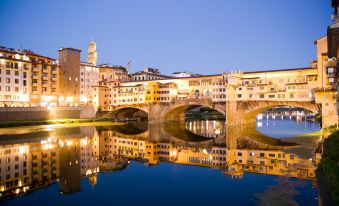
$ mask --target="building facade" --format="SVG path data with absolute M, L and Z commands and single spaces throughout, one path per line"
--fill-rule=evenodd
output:
M 154 80 L 170 78 L 168 76 L 162 75 L 158 69 L 150 68 L 145 68 L 144 71 L 142 71 L 136 72 L 132 74 L 132 80 L 137 81 Z
M 4 47 L 0 47 L 0 107 L 47 106 L 58 106 L 59 88 L 59 71 L 60 67 L 54 59 L 40 55 L 28 50 L 18 50 Z
M 100 73 L 99 68 L 92 64 L 82 62 L 80 65 L 80 104 L 83 105 L 91 105 L 93 104 L 94 86 L 98 85 L 99 77 Z
M 60 72 L 59 74 L 60 78 L 59 89 L 60 93 L 60 97 L 59 102 L 61 106 L 76 106 L 80 104 L 80 56 L 81 50 L 76 49 L 72 48 L 59 48 L 59 56 Z

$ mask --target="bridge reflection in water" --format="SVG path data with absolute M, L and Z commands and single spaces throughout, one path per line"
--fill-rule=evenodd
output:
M 0 182 L 0 199 L 12 197 L 48 186 L 58 180 L 60 193 L 72 193 L 81 190 L 80 179 L 87 176 L 91 185 L 97 184 L 97 173 L 103 171 L 112 171 L 124 169 L 128 164 L 130 160 L 141 161 L 148 165 L 155 165 L 162 161 L 183 164 L 215 168 L 220 168 L 225 175 L 240 178 L 247 172 L 299 178 L 315 181 L 315 167 L 318 156 L 312 154 L 312 158 L 303 158 L 289 151 L 302 145 L 269 137 L 257 131 L 254 124 L 236 127 L 227 127 L 223 121 L 193 121 L 189 122 L 170 122 L 151 124 L 144 122 L 132 122 L 125 125 L 119 125 L 107 127 L 90 127 L 68 128 L 47 132 L 42 132 L 20 135 L 7 135 L 0 136 L 1 177 Z

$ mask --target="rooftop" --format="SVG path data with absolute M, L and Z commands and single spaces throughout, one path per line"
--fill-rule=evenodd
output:
M 81 50 L 74 48 L 68 47 L 64 48 L 62 47 L 58 49 L 60 50 L 58 51 L 67 50 L 72 50 L 76 51 L 81 52 Z
M 0 46 L 0 51 L 1 51 L 14 54 L 26 55 L 31 56 L 35 56 L 43 58 L 46 58 L 54 61 L 55 59 L 53 58 L 38 54 L 30 50 L 24 49 L 17 49 L 9 48 L 2 46 Z

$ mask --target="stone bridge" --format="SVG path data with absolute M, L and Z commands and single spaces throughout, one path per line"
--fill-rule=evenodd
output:
M 215 110 L 219 112 L 225 116 L 225 103 L 221 102 L 213 102 L 209 99 L 205 98 L 193 98 L 191 99 L 179 100 L 169 103 L 161 103 L 139 104 L 124 105 L 113 107 L 113 111 L 106 113 L 103 117 L 126 118 L 139 116 L 143 117 L 147 117 L 149 121 L 163 121 L 170 120 L 179 121 L 185 119 L 185 113 L 190 110 L 199 107 L 207 107 Z
M 199 107 L 207 107 L 217 111 L 226 116 L 226 125 L 238 125 L 256 122 L 256 115 L 266 110 L 279 106 L 286 106 L 302 108 L 318 114 L 321 114 L 321 105 L 311 101 L 307 102 L 301 101 L 236 101 L 218 102 L 214 102 L 206 98 L 191 98 L 193 99 L 177 100 L 171 103 L 136 104 L 113 107 L 113 111 L 106 113 L 103 117 L 123 118 L 144 117 L 151 121 L 178 121 L 185 120 L 185 113 L 190 110 Z
M 280 106 L 284 106 L 295 107 L 305 109 L 314 113 L 319 114 L 321 113 L 321 105 L 311 101 L 307 102 L 299 101 L 234 101 L 230 101 L 225 103 L 226 121 L 228 125 L 235 125 L 251 123 L 256 122 L 256 115 L 269 109 Z

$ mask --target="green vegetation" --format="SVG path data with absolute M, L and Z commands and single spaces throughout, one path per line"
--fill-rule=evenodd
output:
M 12 127 L 27 126 L 42 125 L 61 124 L 75 124 L 80 123 L 99 122 L 112 122 L 113 120 L 114 119 L 106 118 L 92 118 L 88 119 L 63 119 L 45 120 L 25 121 L 19 121 L 21 120 L 15 121 L 0 122 L 0 128 Z
M 315 121 L 319 123 L 321 126 L 322 122 L 322 116 L 323 115 L 319 114 L 315 117 Z
M 322 158 L 317 170 L 318 182 L 320 190 L 320 194 L 321 194 L 324 201 L 325 205 L 339 205 L 339 131 L 337 131 L 332 134 L 324 141 L 323 152 Z

